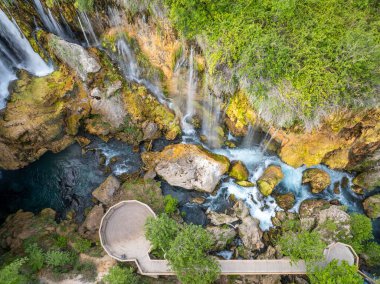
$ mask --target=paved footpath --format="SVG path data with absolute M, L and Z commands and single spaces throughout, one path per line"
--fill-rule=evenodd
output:
M 144 226 L 147 218 L 156 216 L 150 207 L 143 203 L 133 200 L 120 202 L 109 209 L 102 220 L 99 232 L 101 241 L 103 247 L 110 256 L 120 261 L 135 261 L 141 274 L 154 276 L 161 275 L 174 275 L 166 260 L 152 260 L 149 255 L 150 248 L 150 244 L 144 235 Z M 260 260 L 218 260 L 223 275 L 254 275 L 277 274 L 285 275 L 288 274 L 306 274 L 306 266 L 303 260 L 293 264 L 289 259 L 282 259 Z M 326 264 L 333 259 L 344 260 L 357 265 L 358 259 L 352 248 L 344 244 L 338 243 L 334 243 L 325 249 Z

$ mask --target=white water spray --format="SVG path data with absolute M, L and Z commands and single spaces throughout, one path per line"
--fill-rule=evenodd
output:
M 0 74 L 1 78 L 0 83 L 0 109 L 4 108 L 6 104 L 6 99 L 9 95 L 8 87 L 10 82 L 17 79 L 17 78 L 13 71 L 6 66 L 2 61 L 2 58 L 0 58 Z
M 95 33 L 93 27 L 93 26 L 87 14 L 87 13 L 79 11 L 78 14 L 78 21 L 80 25 L 82 32 L 87 44 L 87 46 L 99 46 L 100 44 L 98 38 Z

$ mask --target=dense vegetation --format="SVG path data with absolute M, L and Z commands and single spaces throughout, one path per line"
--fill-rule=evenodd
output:
M 282 113 L 286 110 L 293 115 L 292 119 L 297 117 L 305 121 L 312 120 L 319 110 L 328 109 L 338 105 L 351 106 L 373 105 L 373 101 L 378 99 L 378 91 L 376 87 L 380 82 L 379 69 L 380 51 L 379 44 L 380 12 L 377 0 L 335 0 L 331 1 L 317 0 L 298 1 L 290 0 L 262 0 L 258 1 L 232 0 L 213 1 L 209 0 L 166 0 L 169 10 L 170 18 L 178 30 L 186 37 L 190 39 L 198 37 L 205 39 L 207 58 L 211 73 L 219 72 L 222 65 L 235 69 L 231 80 L 248 81 L 247 90 L 258 108 L 269 108 L 272 113 L 278 112 Z
M 157 255 L 162 255 L 168 260 L 170 265 L 180 281 L 185 284 L 204 284 L 213 283 L 218 277 L 220 269 L 216 261 L 206 253 L 211 250 L 213 242 L 208 232 L 199 226 L 193 225 L 181 225 L 164 214 L 157 218 L 151 218 L 147 220 L 146 227 L 146 237 L 152 244 L 154 249 L 158 251 Z
M 309 277 L 311 284 L 318 284 L 322 283 L 327 284 L 343 284 L 347 283 L 354 284 L 359 284 L 363 283 L 363 279 L 361 277 L 357 272 L 357 267 L 353 265 L 353 266 L 349 265 L 345 260 L 341 264 L 336 260 L 334 260 L 324 267 L 318 267 L 314 269 L 313 273 L 309 273 Z

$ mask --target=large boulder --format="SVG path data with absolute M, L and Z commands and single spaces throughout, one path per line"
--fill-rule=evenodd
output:
M 266 196 L 270 195 L 276 186 L 276 185 L 280 183 L 284 176 L 280 166 L 271 165 L 265 170 L 262 176 L 258 179 L 257 184 L 260 191 L 264 196 Z
M 331 181 L 330 177 L 328 173 L 320 169 L 314 168 L 310 169 L 308 169 L 303 172 L 302 181 L 303 184 L 307 184 L 306 183 L 310 184 L 311 191 L 316 194 L 321 192 L 325 189 L 330 185 Z
M 254 218 L 250 216 L 248 216 L 242 219 L 242 224 L 238 225 L 238 229 L 239 235 L 245 247 L 249 249 L 250 250 L 259 250 L 263 248 L 264 247 L 264 243 L 262 241 L 263 232 L 261 230 L 259 226 L 260 222 L 259 220 Z
M 289 210 L 290 209 L 294 206 L 295 202 L 295 198 L 294 194 L 290 192 L 291 193 L 281 194 L 276 196 L 275 199 L 279 207 L 285 210 Z
M 363 188 L 367 190 L 372 190 L 376 188 L 376 187 L 380 187 L 380 166 L 378 166 L 371 169 L 369 169 L 363 172 L 358 175 L 353 179 L 353 183 L 357 186 L 361 188 Z
M 240 161 L 233 161 L 231 164 L 231 168 L 229 174 L 230 176 L 238 181 L 245 181 L 248 179 L 249 175 L 249 173 L 245 165 Z
M 92 192 L 92 195 L 98 200 L 102 203 L 106 205 L 110 205 L 112 203 L 115 192 L 119 189 L 120 185 L 120 183 L 118 179 L 112 175 L 110 175 L 101 185 Z
M 321 199 L 305 199 L 301 204 L 299 209 L 299 213 L 301 218 L 306 218 L 315 216 L 319 211 L 325 208 L 329 207 L 329 202 L 325 200 Z
M 214 250 L 221 250 L 225 249 L 226 245 L 227 245 L 233 241 L 233 240 L 236 236 L 236 232 L 233 228 L 229 227 L 208 226 L 206 229 L 211 235 L 212 238 L 214 242 L 213 247 Z
M 230 163 L 226 157 L 219 155 L 213 154 L 199 146 L 187 144 L 177 144 L 166 146 L 162 152 L 147 152 L 142 154 L 142 159 L 149 169 L 153 170 L 170 184 L 174 186 L 178 186 L 187 189 L 192 189 L 211 193 L 219 182 L 221 177 L 228 171 Z
M 80 234 L 86 238 L 90 239 L 94 241 L 98 241 L 99 240 L 99 236 L 98 231 L 100 226 L 101 220 L 104 214 L 104 211 L 102 205 L 95 205 L 90 211 L 86 217 L 85 221 L 84 222 L 79 229 Z
M 371 218 L 379 218 L 380 216 L 380 194 L 376 194 L 365 199 L 363 203 L 363 205 L 366 215 Z
M 213 211 L 209 211 L 208 213 L 207 211 L 207 216 L 210 220 L 210 221 L 213 225 L 218 226 L 226 224 L 230 224 L 235 222 L 238 221 L 238 218 L 236 217 L 221 213 L 218 213 Z
M 94 73 L 100 71 L 101 67 L 97 61 L 94 56 L 90 55 L 83 47 L 77 44 L 70 43 L 52 34 L 48 35 L 48 41 L 49 47 L 58 58 L 73 69 L 84 82 L 87 78 L 89 73 Z

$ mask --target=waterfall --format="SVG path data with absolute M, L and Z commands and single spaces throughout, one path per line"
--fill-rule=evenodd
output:
M 253 146 L 253 144 L 255 136 L 255 127 L 250 124 L 249 124 L 247 133 L 244 137 L 242 142 L 242 146 L 245 148 L 249 148 Z
M 64 27 L 56 20 L 50 9 L 45 10 L 40 1 L 41 0 L 34 0 L 34 3 L 36 7 L 37 11 L 44 26 L 48 31 L 66 40 L 73 39 L 72 35 L 69 35 L 66 31 Z
M 194 113 L 194 101 L 196 92 L 197 84 L 197 79 L 194 67 L 194 51 L 193 47 L 191 47 L 189 59 L 189 63 L 188 78 L 187 85 L 186 108 L 186 112 L 182 119 L 182 128 L 185 135 L 193 135 L 195 134 L 195 130 L 192 124 L 191 123 L 191 118 L 193 117 Z
M 1 9 L 0 12 L 0 110 L 5 106 L 6 99 L 9 95 L 8 88 L 9 83 L 17 78 L 15 75 L 14 69 L 24 69 L 37 76 L 45 76 L 53 71 L 53 67 L 46 64 L 40 56 L 35 52 L 26 38 L 25 38 L 14 20 L 11 21 Z
M 98 38 L 95 33 L 91 22 L 89 18 L 88 17 L 87 13 L 83 12 L 80 11 L 78 14 L 78 21 L 80 25 L 81 29 L 87 44 L 87 46 L 99 46 L 100 44 Z
M 210 147 L 217 148 L 221 146 L 221 143 L 218 131 L 220 129 L 219 125 L 221 113 L 221 100 L 210 93 L 208 93 L 204 99 L 203 104 L 204 114 L 203 112 L 202 127 L 202 134 L 207 138 L 207 143 Z
M 47 65 L 44 61 L 33 49 L 27 39 L 24 37 L 16 23 L 12 18 L 12 22 L 1 9 L 0 11 L 0 54 L 4 61 L 8 61 L 12 66 L 20 69 L 24 69 L 37 76 L 45 76 L 53 71 L 53 67 Z
M 188 83 L 187 98 L 186 111 L 186 115 L 189 119 L 190 118 L 194 115 L 194 102 L 197 84 L 196 76 L 194 68 L 194 50 L 192 46 L 191 48 L 189 60 L 189 68 Z
M 13 71 L 7 67 L 7 65 L 2 62 L 2 58 L 0 56 L 0 74 L 1 78 L 0 83 L 0 109 L 4 108 L 6 104 L 6 99 L 9 95 L 8 86 L 10 82 L 17 79 L 17 78 Z
M 141 73 L 134 53 L 132 49 L 129 45 L 124 37 L 122 37 L 117 40 L 117 46 L 118 58 L 119 64 L 124 75 L 127 80 L 135 82 L 144 86 L 157 98 L 160 103 L 165 105 L 172 109 L 173 107 L 171 103 L 165 96 L 162 91 L 160 87 L 154 84 L 146 79 L 141 77 L 140 73 Z

